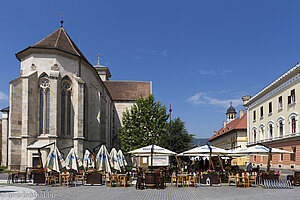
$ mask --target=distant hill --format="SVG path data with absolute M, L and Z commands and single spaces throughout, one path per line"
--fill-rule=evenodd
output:
M 200 138 L 196 139 L 193 139 L 191 143 L 193 146 L 199 146 L 206 145 L 208 141 L 209 138 Z

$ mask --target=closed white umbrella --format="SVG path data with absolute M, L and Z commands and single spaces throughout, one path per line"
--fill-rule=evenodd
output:
M 94 167 L 94 162 L 92 158 L 92 156 L 89 150 L 86 150 L 84 155 L 83 164 L 83 165 L 85 169 L 92 168 Z
M 47 158 L 45 165 L 45 169 L 53 171 L 60 172 L 62 168 L 66 167 L 65 161 L 64 160 L 56 146 L 53 146 L 50 151 Z
M 110 165 L 108 152 L 106 147 L 103 145 L 102 145 L 98 152 L 96 156 L 96 168 L 99 170 L 111 173 L 111 169 Z
M 127 166 L 127 162 L 124 156 L 122 151 L 120 149 L 117 154 L 117 157 L 119 161 L 121 167 L 126 167 Z
M 120 165 L 118 161 L 117 154 L 117 152 L 115 148 L 114 147 L 111 151 L 110 156 L 109 154 L 110 160 L 111 168 L 118 171 L 121 171 Z
M 66 160 L 66 164 L 67 166 L 65 167 L 69 170 L 70 169 L 77 171 L 78 171 L 77 157 L 75 153 L 74 148 L 71 148 L 71 149 L 67 156 L 65 160 Z

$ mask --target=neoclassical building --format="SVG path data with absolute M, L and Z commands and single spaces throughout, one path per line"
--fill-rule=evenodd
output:
M 240 116 L 236 117 L 237 113 L 235 109 L 231 104 L 227 110 L 226 115 L 227 118 L 225 122 L 224 120 L 222 128 L 217 131 L 214 132 L 214 134 L 209 140 L 209 141 L 213 147 L 214 146 L 225 149 L 233 149 L 241 147 L 241 148 L 245 148 L 247 144 L 247 114 L 248 113 L 244 114 L 244 110 L 240 110 L 238 115 Z M 245 165 L 247 158 L 245 157 L 241 157 L 232 160 L 232 164 L 235 165 Z
M 134 104 L 137 98 L 141 97 L 145 98 L 152 93 L 152 82 L 126 81 L 110 81 L 111 74 L 108 68 L 101 65 L 98 58 L 98 64 L 94 66 L 88 61 L 66 32 L 61 23 L 61 27 L 37 43 L 17 53 L 16 57 L 20 62 L 20 76 L 10 82 L 10 98 L 9 107 L 2 110 L 3 131 L 2 136 L 2 154 L 1 165 L 8 165 L 10 169 L 19 169 L 23 170 L 27 167 L 38 165 L 38 153 L 37 149 L 54 141 L 59 149 L 73 145 L 77 154 L 82 157 L 86 148 L 92 149 L 99 144 L 105 144 L 109 149 L 118 145 L 117 138 L 118 128 L 122 125 L 121 121 L 123 112 Z M 43 149 L 41 155 L 45 158 L 49 149 Z
M 278 169 L 289 169 L 293 170 L 295 169 L 300 170 L 300 137 L 298 116 L 300 112 L 299 94 L 300 90 L 300 65 L 299 63 L 282 75 L 252 97 L 248 96 L 244 96 L 244 105 L 247 110 L 248 108 L 247 124 L 248 128 L 247 132 L 248 140 L 247 142 L 248 146 L 254 145 L 258 143 L 261 143 L 268 146 L 294 152 L 291 154 L 273 155 L 271 161 L 271 167 Z M 266 167 L 268 158 L 265 156 L 251 156 L 251 161 L 254 165 L 258 165 L 262 167 Z

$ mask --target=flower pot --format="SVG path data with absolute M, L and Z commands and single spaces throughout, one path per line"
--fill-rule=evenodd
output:
M 101 174 L 97 172 L 90 172 L 92 173 L 87 173 L 86 176 L 86 183 L 89 184 L 93 184 L 91 185 L 96 184 L 102 184 L 102 174 Z
M 219 177 L 219 175 L 217 174 L 203 174 L 201 178 L 201 184 L 209 185 L 212 186 L 210 185 L 215 185 L 220 184 Z
M 40 183 L 44 184 L 45 182 L 45 173 L 42 173 L 37 172 L 33 173 L 33 183 L 38 184 L 42 184 Z

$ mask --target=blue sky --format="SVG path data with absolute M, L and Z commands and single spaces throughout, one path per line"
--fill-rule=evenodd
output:
M 172 117 L 181 117 L 190 133 L 195 134 L 197 138 L 210 137 L 214 130 L 221 128 L 229 102 L 232 101 L 237 110 L 242 109 L 241 95 L 253 95 L 293 66 L 300 60 L 300 18 L 299 14 L 300 1 L 230 1 L 209 1 L 191 0 L 185 1 L 157 0 L 145 1 L 141 0 L 81 1 L 61 0 L 39 1 L 2 1 L 0 16 L 0 32 L 1 44 L 0 48 L 1 68 L 0 91 L 0 108 L 8 106 L 9 82 L 19 76 L 20 66 L 14 54 L 19 51 L 37 42 L 56 30 L 59 26 L 60 14 L 63 15 L 65 29 L 91 63 L 96 64 L 98 51 L 102 54 L 101 63 L 109 67 L 112 74 L 112 80 L 136 80 L 153 81 L 153 92 L 157 100 L 168 106 L 172 104 Z

